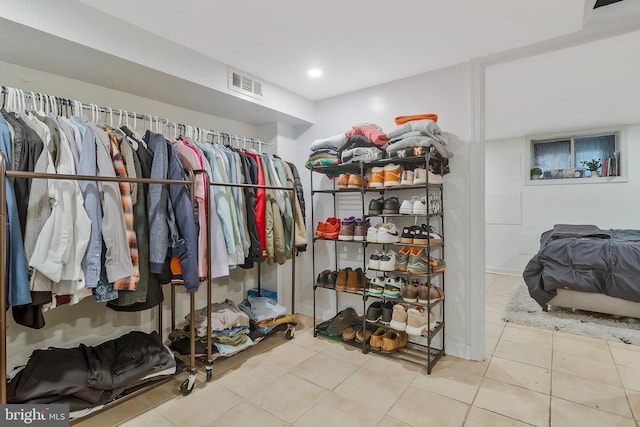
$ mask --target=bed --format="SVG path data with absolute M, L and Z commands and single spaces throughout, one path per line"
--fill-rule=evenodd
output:
M 617 315 L 640 318 L 640 230 L 613 229 L 604 230 L 592 225 L 577 225 L 559 224 L 541 235 L 539 252 L 529 261 L 523 273 L 523 277 L 531 295 L 545 311 L 550 306 L 565 307 Z

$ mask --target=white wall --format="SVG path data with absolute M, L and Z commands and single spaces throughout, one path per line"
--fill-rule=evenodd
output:
M 640 152 L 640 124 L 639 94 L 640 58 L 634 53 L 640 50 L 640 31 L 490 66 L 486 70 L 486 203 L 487 215 L 486 238 L 486 266 L 489 271 L 519 275 L 530 258 L 536 252 L 540 234 L 557 223 L 579 223 L 594 224 L 603 228 L 638 228 L 640 224 L 635 213 L 640 207 L 637 195 L 640 190 L 640 179 L 635 161 Z M 567 181 L 557 185 L 524 186 L 524 179 L 531 167 L 525 163 L 525 136 L 627 125 L 624 138 L 622 167 L 627 181 L 611 183 L 581 181 L 574 183 Z
M 482 158 L 473 160 L 469 156 L 471 144 L 471 64 L 464 64 L 382 85 L 319 102 L 315 125 L 302 135 L 295 150 L 298 168 L 304 171 L 304 161 L 308 154 L 308 147 L 314 139 L 343 133 L 355 123 L 363 122 L 376 123 L 386 130 L 395 128 L 394 116 L 424 113 L 437 113 L 440 117 L 438 123 L 443 130 L 455 134 L 458 139 L 447 146 L 455 155 L 451 162 L 451 173 L 444 178 L 445 197 L 446 285 L 446 346 L 448 354 L 469 358 L 482 358 L 484 353 L 481 328 L 484 323 L 484 297 L 472 301 L 470 297 L 472 286 L 484 289 L 484 271 L 472 272 L 469 267 L 473 253 L 482 253 L 482 248 L 472 248 L 469 244 L 471 210 L 469 200 L 470 177 L 469 169 L 472 161 L 482 162 Z M 301 312 L 312 313 L 312 281 L 310 253 L 306 253 L 302 263 L 309 270 L 299 278 L 298 290 L 302 301 Z M 318 195 L 312 200 L 310 194 L 305 194 L 309 211 L 313 202 L 316 220 L 333 215 L 331 196 Z M 334 295 L 318 290 L 318 317 L 326 319 L 332 317 L 336 311 Z M 318 244 L 316 267 L 318 271 L 333 265 L 332 249 Z M 339 309 L 351 304 L 362 313 L 362 302 L 340 295 Z M 360 209 L 359 201 L 348 198 L 342 201 L 355 213 Z M 354 258 L 355 246 L 349 246 L 349 254 L 344 248 L 338 256 L 344 260 Z M 314 177 L 314 185 L 328 185 L 328 179 L 317 173 Z M 307 171 L 302 177 L 305 182 L 305 188 L 310 188 L 310 175 Z M 313 226 L 308 215 L 308 231 L 313 234 Z M 358 256 L 363 256 L 358 248 Z M 357 265 L 363 265 L 361 259 Z
M 147 331 L 155 330 L 157 324 L 156 309 L 137 313 L 117 313 L 107 308 L 104 303 L 97 303 L 90 297 L 76 305 L 60 307 L 45 313 L 46 326 L 38 331 L 14 324 L 10 311 L 8 314 L 8 369 L 25 362 L 33 350 L 37 348 L 74 346 L 81 342 L 93 345 L 121 335 L 133 329 Z M 93 103 L 163 117 L 173 121 L 248 137 L 259 137 L 256 127 L 238 122 L 192 111 L 64 77 L 30 69 L 0 61 L 0 84 Z M 214 280 L 214 300 L 218 301 L 228 297 L 239 302 L 246 294 L 246 290 L 255 286 L 256 271 L 239 269 L 226 278 Z M 188 311 L 188 296 L 180 289 L 178 295 L 177 319 L 179 323 Z M 204 286 L 197 294 L 198 307 L 205 303 L 206 295 Z M 169 326 L 169 305 L 165 302 L 165 333 Z M 168 286 L 165 290 L 165 299 L 168 303 L 169 290 Z M 137 128 L 140 133 L 143 126 L 140 121 Z

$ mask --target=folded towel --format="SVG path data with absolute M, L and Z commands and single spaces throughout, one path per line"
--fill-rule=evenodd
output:
M 411 121 L 399 126 L 392 131 L 387 133 L 387 136 L 391 139 L 395 138 L 405 133 L 419 131 L 424 135 L 430 137 L 444 145 L 448 144 L 448 140 L 444 135 L 439 126 L 433 120 L 421 120 L 417 121 Z
M 336 135 L 326 138 L 314 140 L 310 147 L 310 151 L 316 151 L 317 149 L 326 148 L 340 149 L 346 142 L 348 137 L 343 134 L 339 134 L 341 135 Z
M 437 122 L 438 117 L 437 114 L 420 114 L 420 115 L 398 116 L 395 118 L 395 122 L 398 126 L 407 122 L 427 119 L 432 121 Z

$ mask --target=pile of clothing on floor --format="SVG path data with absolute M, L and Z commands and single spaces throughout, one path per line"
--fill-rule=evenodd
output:
M 354 125 L 344 133 L 326 138 L 314 140 L 310 147 L 311 152 L 305 165 L 309 170 L 313 167 L 338 165 L 359 162 L 370 162 L 385 158 L 419 156 L 428 151 L 437 164 L 438 174 L 448 174 L 448 159 L 454 155 L 445 148 L 452 136 L 443 132 L 437 124 L 437 114 L 422 114 L 410 116 L 399 116 L 395 118 L 396 128 L 386 134 L 377 124 L 366 123 Z
M 92 411 L 100 409 L 107 403 L 176 373 L 177 369 L 176 361 L 171 351 L 163 345 L 158 334 L 135 331 L 93 347 L 82 344 L 74 348 L 49 348 L 45 350 L 35 350 L 31 355 L 26 365 L 18 368 L 10 373 L 7 388 L 7 403 L 18 404 L 69 404 L 72 417 L 82 416 Z
M 287 314 L 287 309 L 271 298 L 250 296 L 238 305 L 227 299 L 220 303 L 211 304 L 211 332 L 212 352 L 215 357 L 222 356 L 231 356 L 255 344 L 280 325 L 294 323 L 296 318 L 291 314 Z M 196 334 L 195 349 L 196 356 L 203 356 L 207 354 L 207 307 L 196 310 L 194 318 Z M 171 343 L 171 348 L 181 354 L 186 355 L 190 353 L 190 334 L 189 330 L 190 314 L 185 317 L 187 324 L 183 329 L 173 331 L 169 336 Z

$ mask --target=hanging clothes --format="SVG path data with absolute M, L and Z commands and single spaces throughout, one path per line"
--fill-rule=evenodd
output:
M 191 203 L 188 186 L 183 184 L 176 184 L 168 185 L 168 197 L 166 197 L 166 186 L 158 184 L 149 184 L 149 204 L 150 242 L 151 254 L 156 257 L 151 259 L 152 272 L 162 273 L 162 266 L 158 269 L 159 256 L 166 256 L 168 252 L 167 247 L 161 248 L 155 248 L 156 244 L 169 244 L 170 249 L 169 256 L 180 257 L 180 264 L 185 288 L 190 292 L 196 291 L 199 285 L 198 274 L 198 227 Z M 176 180 L 187 180 L 186 176 L 177 151 L 162 135 L 147 130 L 143 140 L 153 153 L 152 177 Z M 171 230 L 170 238 L 156 230 L 152 225 L 156 225 L 162 230 Z M 171 202 L 172 210 L 168 209 Z M 164 265 L 164 257 L 161 264 Z M 165 161 L 161 162 L 162 157 Z
M 7 304 L 11 306 L 29 304 L 31 301 L 27 276 L 27 269 L 23 243 L 21 233 L 16 200 L 11 178 L 5 178 L 6 190 L 7 214 L 8 218 L 7 253 L 6 252 L 8 273 L 7 280 Z M 0 148 L 6 156 L 6 168 L 11 170 L 12 160 L 11 156 L 12 148 L 10 134 L 8 125 L 4 118 L 0 118 Z

